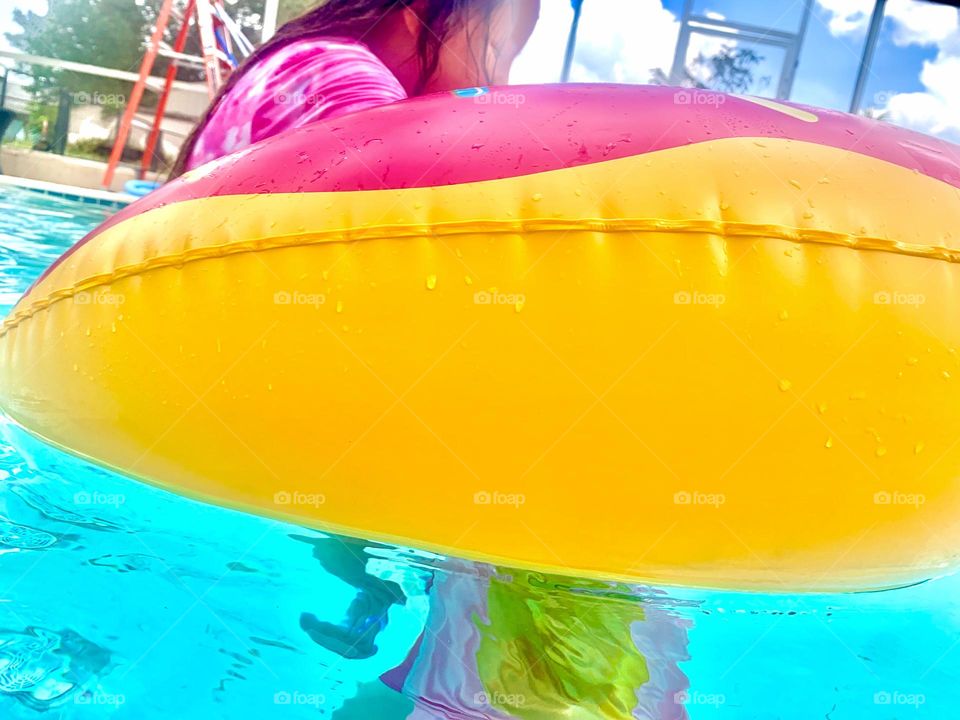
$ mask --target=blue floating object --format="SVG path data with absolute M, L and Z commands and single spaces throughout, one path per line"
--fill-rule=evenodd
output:
M 134 179 L 126 182 L 124 185 L 124 191 L 128 194 L 138 197 L 144 196 L 160 187 L 161 183 L 153 181 L 141 180 Z

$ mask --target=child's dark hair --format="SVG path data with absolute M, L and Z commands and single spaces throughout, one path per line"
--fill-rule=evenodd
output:
M 323 36 L 362 40 L 387 13 L 415 5 L 421 24 L 416 43 L 416 54 L 419 66 L 419 76 L 416 90 L 422 89 L 437 70 L 441 46 L 451 29 L 470 12 L 479 11 L 486 16 L 488 33 L 490 16 L 502 0 L 327 0 L 326 2 L 281 26 L 272 38 L 255 50 L 230 76 L 184 143 L 170 174 L 171 179 L 185 172 L 187 162 L 199 136 L 219 102 L 251 66 L 264 56 L 287 43 L 305 38 Z

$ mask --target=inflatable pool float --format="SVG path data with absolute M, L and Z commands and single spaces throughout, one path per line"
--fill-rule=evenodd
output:
M 524 568 L 593 577 L 730 587 L 813 590 L 878 588 L 916 581 L 952 570 L 960 543 L 960 164 L 957 147 L 883 123 L 767 100 L 653 87 L 577 85 L 505 88 L 425 97 L 302 128 L 190 172 L 112 217 L 57 261 L 22 298 L 2 326 L 0 396 L 4 409 L 31 432 L 76 454 L 188 496 L 319 528 Z
M 159 188 L 163 184 L 153 181 L 136 179 L 127 181 L 124 185 L 124 192 L 135 197 L 142 197 Z

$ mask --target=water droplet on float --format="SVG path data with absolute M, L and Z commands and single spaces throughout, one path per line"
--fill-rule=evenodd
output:
M 539 193 L 534 193 L 532 196 L 533 201 L 538 202 L 543 199 L 543 194 L 538 192 Z
M 273 384 L 269 383 L 267 385 L 267 390 L 272 392 L 273 388 Z
M 779 382 L 779 389 L 784 392 L 789 391 L 792 387 L 792 382 L 787 379 L 781 379 Z
M 515 304 L 515 312 L 519 313 L 520 312 L 521 312 L 524 306 L 525 302 L 525 301 L 521 299 L 522 300 L 517 300 Z
M 914 447 L 914 455 L 918 455 L 923 452 L 924 448 L 925 447 L 923 442 L 917 442 Z
M 951 378 L 951 374 L 949 373 L 950 372 L 945 370 L 941 373 L 943 378 L 948 380 Z
M 881 446 L 876 449 L 875 454 L 878 458 L 881 457 L 886 456 L 887 452 L 886 448 Z
M 825 403 L 820 403 L 818 406 L 818 410 L 820 414 L 825 414 L 828 408 L 827 404 Z
M 336 304 L 336 312 L 340 314 L 343 310 L 343 302 L 342 300 L 338 300 Z
M 87 327 L 85 331 L 85 334 L 88 338 L 91 334 L 91 328 L 89 327 Z
M 74 372 L 78 372 L 79 371 L 78 364 L 74 363 L 72 367 Z
M 465 284 L 470 285 L 473 283 L 472 279 L 469 275 L 465 275 L 464 280 Z
M 434 274 L 429 274 L 426 279 L 426 286 L 428 290 L 432 290 L 436 288 L 437 282 L 437 276 Z
M 789 319 L 789 315 L 787 310 L 783 309 L 785 310 L 781 310 L 779 314 L 779 318 L 781 321 L 785 321 Z
M 117 329 L 116 323 L 112 321 L 111 326 L 111 331 L 112 333 L 116 333 Z
M 919 361 L 918 357 L 910 356 L 912 357 L 908 357 L 906 361 L 908 365 L 913 366 L 915 366 Z
M 730 206 L 728 202 L 724 201 L 723 200 L 720 204 L 720 208 L 722 212 L 723 211 L 729 210 Z
M 832 448 L 834 443 L 832 437 L 828 437 L 828 438 L 825 443 L 825 447 L 828 449 Z

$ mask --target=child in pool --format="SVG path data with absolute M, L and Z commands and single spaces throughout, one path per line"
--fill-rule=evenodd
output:
M 530 36 L 539 14 L 539 0 L 330 0 L 282 26 L 271 39 L 259 48 L 233 73 L 181 149 L 171 177 L 289 129 L 418 95 L 480 85 L 506 83 L 511 64 Z

